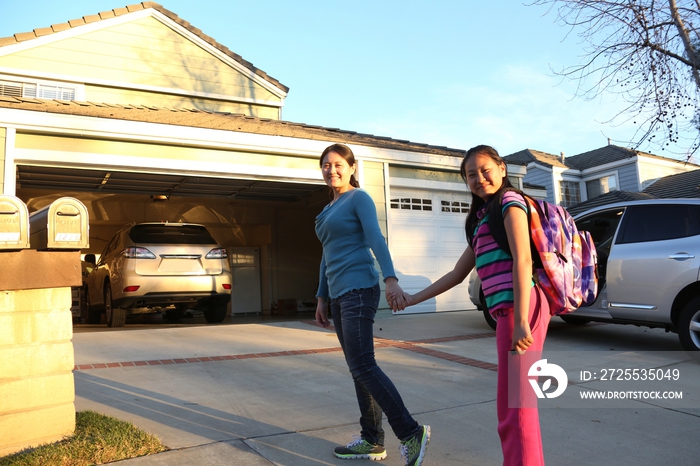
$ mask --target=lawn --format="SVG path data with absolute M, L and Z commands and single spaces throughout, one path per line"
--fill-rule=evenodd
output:
M 157 437 L 141 430 L 127 422 L 91 411 L 76 412 L 76 425 L 75 434 L 62 441 L 23 451 L 0 459 L 0 466 L 77 466 L 106 463 L 124 459 L 157 453 L 167 450 Z

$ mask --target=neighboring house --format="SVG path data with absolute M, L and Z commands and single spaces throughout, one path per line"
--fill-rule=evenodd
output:
M 518 164 L 526 167 L 527 173 L 524 177 L 524 182 L 535 184 L 546 188 L 548 201 L 567 207 L 573 206 L 606 193 L 617 190 L 635 192 L 640 192 L 662 177 L 698 169 L 700 166 L 613 145 L 609 145 L 597 149 L 570 157 L 558 156 L 528 149 L 504 157 L 509 164 Z
M 450 270 L 465 247 L 464 220 L 472 199 L 459 176 L 459 167 L 465 151 L 280 120 L 288 88 L 157 3 L 144 2 L 0 39 L 0 193 L 19 196 L 33 212 L 65 195 L 77 198 L 87 205 L 90 222 L 90 249 L 81 252 L 99 254 L 114 232 L 126 223 L 148 221 L 192 222 L 206 225 L 218 241 L 230 249 L 232 257 L 257 266 L 258 282 L 234 283 L 232 312 L 266 312 L 282 299 L 313 299 L 317 284 L 321 248 L 314 232 L 314 219 L 329 199 L 319 168 L 319 155 L 331 142 L 350 144 L 357 157 L 359 181 L 375 200 L 381 227 L 387 238 L 403 288 L 413 293 Z M 465 284 L 411 310 L 425 312 L 463 309 L 471 306 Z M 509 167 L 514 184 L 523 188 L 524 166 Z M 247 300 L 251 290 L 258 290 L 260 300 Z
M 658 198 L 700 198 L 700 168 L 692 171 L 667 176 L 655 181 L 641 192 L 619 191 L 612 191 L 567 208 L 568 212 L 574 215 L 581 213 L 594 207 L 618 202 Z

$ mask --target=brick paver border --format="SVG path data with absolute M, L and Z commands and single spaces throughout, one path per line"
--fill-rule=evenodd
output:
M 254 353 L 234 355 L 198 357 L 149 360 L 74 365 L 74 371 L 82 371 L 123 367 L 146 366 L 153 366 L 175 364 L 200 363 L 230 360 L 239 360 L 256 358 L 281 357 L 298 355 L 337 352 L 341 351 L 340 347 L 320 348 L 262 353 Z M 399 341 L 375 337 L 375 349 L 382 348 L 395 348 L 409 351 L 469 366 L 494 371 L 498 370 L 496 364 L 456 355 L 428 348 L 422 345 L 495 337 L 495 332 L 482 333 L 411 341 Z

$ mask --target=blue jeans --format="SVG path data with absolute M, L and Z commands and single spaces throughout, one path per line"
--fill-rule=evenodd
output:
M 375 359 L 373 339 L 373 326 L 380 295 L 380 289 L 378 284 L 371 288 L 350 291 L 337 298 L 331 300 L 330 305 L 334 326 L 354 382 L 361 415 L 360 421 L 362 438 L 373 444 L 384 445 L 384 431 L 382 427 L 382 412 L 386 413 L 387 419 L 395 434 L 402 441 L 409 439 L 418 432 L 421 428 L 408 412 L 395 386 L 379 367 Z

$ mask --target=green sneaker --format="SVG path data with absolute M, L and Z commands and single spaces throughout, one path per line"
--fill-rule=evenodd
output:
M 354 440 L 345 446 L 339 446 L 334 449 L 334 455 L 341 459 L 364 459 L 376 461 L 385 459 L 387 455 L 383 445 L 375 445 L 370 443 L 358 436 L 354 436 Z
M 421 465 L 425 455 L 430 438 L 430 426 L 424 425 L 414 437 L 400 444 L 399 450 L 405 461 L 405 466 L 417 466 Z

